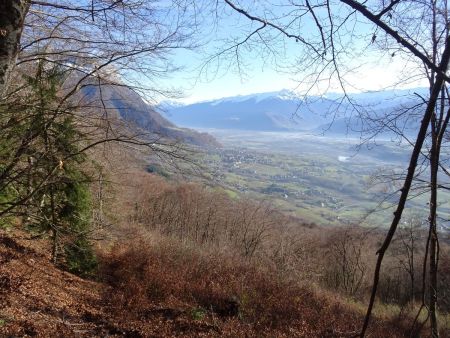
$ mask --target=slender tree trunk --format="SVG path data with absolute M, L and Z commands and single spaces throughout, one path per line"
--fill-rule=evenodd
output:
M 57 231 L 56 229 L 52 229 L 52 263 L 56 265 L 58 257 L 58 240 L 59 240 Z
M 0 100 L 4 97 L 6 93 L 9 80 L 10 74 L 15 64 L 19 49 L 19 45 L 25 18 L 30 6 L 30 0 L 1 0 L 0 3 Z
M 382 263 L 385 254 L 390 244 L 400 222 L 414 176 L 418 160 L 427 132 L 431 118 L 434 112 L 441 89 L 445 82 L 445 75 L 448 68 L 450 57 L 450 38 L 447 38 L 445 47 L 439 67 L 436 80 L 431 90 L 431 94 L 421 124 L 413 151 L 411 155 L 408 169 L 399 200 L 390 228 L 382 245 L 377 252 L 378 256 L 374 273 L 374 277 L 371 295 L 366 315 L 364 321 L 360 336 L 364 337 L 366 333 L 369 323 L 376 296 Z
M 410 269 L 411 287 L 411 298 L 412 302 L 415 302 L 415 277 L 414 254 L 415 246 L 414 239 L 412 236 L 412 239 L 411 244 L 412 242 L 411 249 L 411 264 Z
M 104 217 L 102 216 L 104 215 L 103 212 L 103 183 L 104 185 L 103 171 L 104 170 L 100 169 L 99 178 L 99 191 L 98 195 L 99 197 L 99 220 L 100 226 L 103 226 Z
M 55 265 L 57 263 L 58 255 L 58 245 L 59 239 L 57 227 L 57 222 L 56 218 L 55 209 L 54 190 L 52 185 L 50 193 L 51 208 L 52 220 L 52 261 Z
M 26 175 L 26 192 L 27 196 L 31 194 L 33 190 L 33 185 L 32 174 L 33 166 L 32 157 L 28 155 L 27 160 L 28 165 Z M 28 225 L 30 221 L 30 205 L 25 205 L 23 209 L 22 224 L 24 225 Z
M 59 240 L 58 225 L 56 213 L 55 190 L 54 186 L 51 182 L 50 189 L 50 198 L 51 218 L 52 240 L 52 262 L 56 265 L 58 258 L 58 252 Z M 49 142 L 47 131 L 46 129 L 44 133 L 45 139 L 45 146 L 47 154 L 52 154 L 52 148 Z M 49 173 L 52 169 L 52 160 L 48 165 Z M 53 160 L 53 156 L 49 157 Z
M 433 133 L 432 147 L 430 157 L 431 170 L 430 177 L 430 186 L 431 190 L 429 208 L 429 223 L 431 236 L 430 241 L 430 268 L 429 275 L 430 273 L 429 296 L 429 308 L 431 324 L 431 333 L 433 338 L 439 337 L 437 315 L 437 274 L 438 270 L 437 235 L 436 213 L 437 211 L 437 179 L 438 169 L 439 153 L 436 147 L 437 144 L 436 139 L 436 133 Z

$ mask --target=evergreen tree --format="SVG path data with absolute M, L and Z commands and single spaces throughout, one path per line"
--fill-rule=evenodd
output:
M 0 196 L 0 211 L 11 209 L 10 216 L 22 216 L 23 223 L 32 231 L 41 235 L 50 235 L 52 243 L 52 262 L 64 265 L 69 270 L 80 275 L 91 275 L 96 265 L 95 256 L 89 239 L 91 219 L 91 205 L 89 189 L 90 178 L 82 168 L 87 158 L 80 150 L 82 145 L 83 134 L 77 126 L 74 111 L 59 101 L 58 92 L 64 81 L 64 70 L 57 67 L 50 67 L 42 62 L 38 62 L 34 75 L 25 76 L 28 96 L 20 98 L 24 104 L 9 105 L 10 121 L 18 120 L 14 123 L 9 122 L 8 132 L 0 140 L 0 166 L 8 171 L 0 182 L 4 187 Z M 17 113 L 18 105 L 23 109 Z M 17 204 L 16 208 L 10 207 Z

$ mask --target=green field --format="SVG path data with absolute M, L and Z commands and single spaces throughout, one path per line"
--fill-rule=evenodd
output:
M 321 138 L 317 139 L 285 139 L 283 135 L 272 135 L 268 137 L 262 133 L 257 134 L 228 134 L 214 135 L 223 143 L 224 147 L 199 156 L 200 160 L 205 171 L 213 173 L 210 184 L 220 186 L 241 196 L 269 199 L 281 210 L 306 221 L 324 225 L 358 224 L 374 226 L 386 226 L 390 223 L 394 205 L 397 200 L 400 181 L 394 181 L 384 178 L 385 182 L 376 184 L 373 178 L 377 175 L 389 176 L 390 173 L 399 173 L 406 168 L 408 150 L 387 142 L 383 146 L 383 152 L 373 152 L 377 155 L 372 157 L 370 151 L 352 152 L 355 140 L 346 141 Z M 426 193 L 408 203 L 407 213 L 426 213 L 427 199 Z M 440 216 L 450 218 L 449 208 L 450 194 L 446 192 L 441 192 L 442 207 Z

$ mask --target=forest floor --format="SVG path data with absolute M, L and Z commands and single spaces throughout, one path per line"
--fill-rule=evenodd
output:
M 198 305 L 172 294 L 162 300 L 147 303 L 138 311 L 127 311 L 117 305 L 117 298 L 120 293 L 112 283 L 86 280 L 59 269 L 51 263 L 49 252 L 48 241 L 40 239 L 32 239 L 29 233 L 15 229 L 13 230 L 0 230 L 0 336 L 11 337 L 113 337 L 117 336 L 132 337 L 263 337 L 354 337 L 361 323 L 362 315 L 335 300 L 317 296 L 312 292 L 305 292 L 300 303 L 302 317 L 294 320 L 287 326 L 267 326 L 260 328 L 254 323 L 248 323 L 232 313 L 224 314 L 198 310 Z M 371 337 L 400 337 L 404 336 L 398 322 L 373 320 Z M 167 267 L 168 283 L 177 275 Z

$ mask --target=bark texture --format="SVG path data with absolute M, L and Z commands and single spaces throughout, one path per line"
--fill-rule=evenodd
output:
M 0 98 L 3 98 L 6 94 L 11 72 L 15 64 L 19 48 L 20 40 L 24 25 L 24 20 L 30 6 L 30 0 L 0 0 Z

